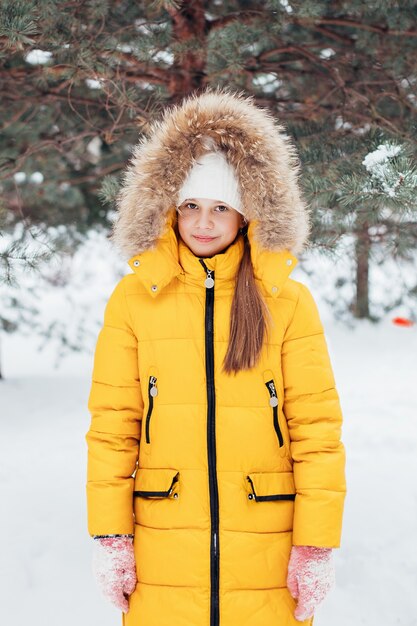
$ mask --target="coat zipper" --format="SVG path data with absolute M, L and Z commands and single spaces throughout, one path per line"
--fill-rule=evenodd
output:
M 152 414 L 154 402 L 153 399 L 157 396 L 158 392 L 156 385 L 157 379 L 156 377 L 151 375 L 149 378 L 148 387 L 148 409 L 146 417 L 146 443 L 150 443 L 149 426 L 150 428 L 150 419 Z
M 215 414 L 214 360 L 214 271 L 208 268 L 202 259 L 198 259 L 206 272 L 205 286 L 206 290 L 205 313 L 205 353 L 207 398 L 208 404 L 207 421 L 208 466 L 211 521 L 210 571 L 211 588 L 210 605 L 210 626 L 219 626 L 219 543 L 218 539 L 219 533 L 219 506 L 216 464 Z
M 278 404 L 279 404 L 275 386 L 273 378 L 265 383 L 266 386 L 269 392 L 270 396 L 269 404 L 273 409 L 273 419 L 274 427 L 278 437 L 279 442 L 279 446 L 282 447 L 284 443 L 283 436 L 280 427 L 278 417 Z

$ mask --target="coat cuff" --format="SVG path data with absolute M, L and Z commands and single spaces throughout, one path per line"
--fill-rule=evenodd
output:
M 297 493 L 295 500 L 292 545 L 305 545 L 317 547 L 336 548 L 340 547 L 341 539 L 345 491 L 335 491 L 315 489 L 311 490 L 306 489 Z

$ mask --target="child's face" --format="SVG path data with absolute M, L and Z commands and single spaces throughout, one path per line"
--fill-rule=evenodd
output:
M 203 198 L 191 198 L 184 201 L 178 208 L 178 228 L 181 238 L 196 256 L 203 257 L 210 257 L 222 251 L 236 238 L 238 231 L 244 224 L 244 219 L 242 215 L 224 202 Z

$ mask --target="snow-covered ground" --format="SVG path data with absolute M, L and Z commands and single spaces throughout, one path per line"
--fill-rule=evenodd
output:
M 46 372 L 47 353 L 36 373 L 36 354 L 29 342 L 10 337 L 4 341 L 3 352 L 10 360 L 5 380 L 0 383 L 1 409 L 0 470 L 2 552 L 0 570 L 0 623 L 15 626 L 30 623 L 34 626 L 58 624 L 62 626 L 109 626 L 121 623 L 120 613 L 102 600 L 93 580 L 90 568 L 91 544 L 86 528 L 85 485 L 86 444 L 83 438 L 90 422 L 86 407 L 92 357 L 74 357 L 59 376 Z M 417 331 L 386 324 L 378 328 L 364 322 L 351 332 L 327 322 L 326 332 L 345 418 L 343 436 L 347 454 L 347 493 L 341 549 L 335 551 L 337 586 L 316 613 L 316 626 L 350 626 L 355 623 L 370 626 L 415 626 L 417 622 L 417 545 L 416 532 L 417 510 L 417 448 L 416 377 Z
M 31 336 L 6 335 L 0 336 L 4 379 L 0 384 L 0 491 L 1 503 L 0 530 L 2 542 L 0 566 L 0 623 L 9 626 L 76 626 L 110 626 L 121 623 L 121 614 L 102 599 L 93 579 L 90 566 L 92 541 L 87 533 L 85 492 L 86 446 L 84 437 L 90 424 L 87 406 L 94 346 L 85 354 L 75 354 L 61 361 L 60 369 L 54 370 L 55 352 L 52 345 L 39 352 L 35 351 L 39 340 Z M 332 320 L 324 305 L 319 304 L 344 414 L 343 440 L 347 455 L 347 493 L 341 549 L 335 550 L 337 587 L 316 612 L 315 626 L 417 626 L 417 410 L 417 326 L 401 327 L 391 324 L 391 314 L 378 325 L 362 322 L 351 329 Z M 102 261 L 95 290 L 85 289 L 83 297 L 90 317 L 101 319 L 104 303 L 116 281 L 109 276 Z M 60 320 L 64 325 L 72 310 L 60 307 Z M 321 295 L 313 280 L 306 280 L 319 303 Z M 296 269 L 292 277 L 302 280 Z M 78 297 L 83 286 L 77 285 Z

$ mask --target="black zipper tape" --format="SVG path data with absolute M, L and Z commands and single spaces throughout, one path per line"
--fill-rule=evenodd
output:
M 215 414 L 214 358 L 214 271 L 207 268 L 203 259 L 199 259 L 207 274 L 206 280 L 205 331 L 205 354 L 207 397 L 208 406 L 207 415 L 207 436 L 210 506 L 211 520 L 210 573 L 211 584 L 210 605 L 210 626 L 219 626 L 219 503 L 216 464 Z
M 273 494 L 261 496 L 256 494 L 255 488 L 253 482 L 249 476 L 246 477 L 250 483 L 255 501 L 259 502 L 260 501 L 265 501 L 282 500 L 286 501 L 291 500 L 295 500 L 296 494 Z
M 164 491 L 153 491 L 139 490 L 135 490 L 133 493 L 134 496 L 143 497 L 150 497 L 148 498 L 157 497 L 169 497 L 173 489 L 174 483 L 179 480 L 179 472 L 173 477 L 170 487 Z
M 156 385 L 157 378 L 154 376 L 150 376 L 148 384 L 148 408 L 145 425 L 146 429 L 146 443 L 150 443 L 150 435 L 149 431 L 150 425 L 150 419 L 152 414 L 154 403 L 154 398 L 151 393 L 151 391 Z
M 270 404 L 273 410 L 273 421 L 275 430 L 279 441 L 279 445 L 281 448 L 284 444 L 283 436 L 280 427 L 278 418 L 279 402 L 275 386 L 273 379 L 265 383 L 268 390 L 270 396 L 270 400 L 275 398 L 275 404 Z

